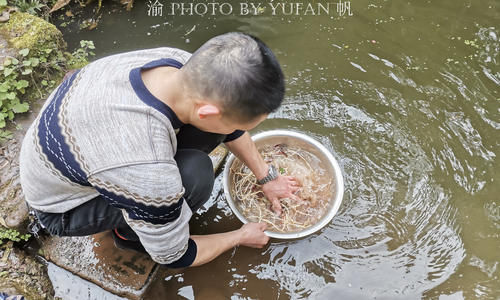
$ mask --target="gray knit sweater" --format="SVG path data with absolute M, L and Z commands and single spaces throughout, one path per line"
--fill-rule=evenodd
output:
M 63 82 L 48 98 L 39 115 L 29 129 L 23 142 L 20 159 L 21 183 L 27 202 L 34 208 L 45 212 L 58 213 L 65 212 L 99 195 L 121 210 L 126 221 L 138 235 L 145 248 L 154 260 L 160 263 L 170 263 L 176 261 L 188 251 L 189 230 L 188 223 L 192 213 L 183 197 L 184 190 L 174 157 L 176 150 L 175 124 L 178 120 L 170 109 L 162 103 L 145 101 L 141 96 L 146 86 L 136 80 L 142 66 L 151 67 L 164 64 L 166 59 L 182 66 L 191 54 L 182 50 L 171 48 L 156 48 L 109 56 L 92 62 Z

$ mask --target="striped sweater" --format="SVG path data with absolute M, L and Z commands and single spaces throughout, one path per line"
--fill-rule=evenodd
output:
M 38 116 L 27 132 L 23 142 L 20 158 L 20 175 L 22 187 L 27 201 L 33 208 L 44 212 L 57 213 L 65 212 L 101 195 L 112 205 L 121 209 L 125 220 L 138 235 L 144 247 L 156 262 L 166 264 L 178 261 L 185 254 L 196 255 L 196 244 L 189 240 L 188 222 L 192 213 L 183 196 L 184 190 L 174 157 L 176 150 L 176 129 L 183 125 L 169 107 L 154 97 L 146 88 L 141 78 L 141 70 L 154 67 L 167 65 L 180 68 L 191 55 L 179 49 L 165 47 L 130 52 L 104 57 L 89 64 L 72 75 L 51 93 Z

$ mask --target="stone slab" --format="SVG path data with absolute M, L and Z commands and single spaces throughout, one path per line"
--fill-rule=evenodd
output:
M 148 255 L 129 250 L 118 249 L 114 245 L 110 231 L 89 236 L 81 237 L 52 237 L 44 241 L 41 251 L 43 256 L 49 261 L 65 269 L 82 278 L 92 282 L 98 285 L 104 289 L 114 294 L 132 299 L 140 299 L 148 286 L 158 267 L 156 263 L 150 259 Z

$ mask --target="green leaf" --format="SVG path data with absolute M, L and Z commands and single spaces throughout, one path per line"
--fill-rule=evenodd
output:
M 11 132 L 7 130 L 0 130 L 0 140 L 5 139 L 11 139 L 13 136 L 12 132 Z M 1 243 L 1 239 L 0 241 Z
M 7 0 L 0 0 L 0 6 L 7 6 Z
M 16 83 L 16 87 L 18 90 L 28 87 L 29 84 L 28 81 L 24 80 L 21 80 Z
M 7 115 L 9 120 L 13 120 L 14 116 L 14 115 L 13 111 L 9 110 L 7 113 Z
M 30 50 L 27 48 L 23 48 L 25 49 L 20 50 L 19 53 L 21 55 L 24 57 L 25 57 L 29 54 Z
M 14 92 L 9 92 L 11 93 L 7 93 L 6 98 L 10 100 L 14 100 L 16 97 L 16 93 Z
M 31 58 L 30 60 L 33 67 L 35 67 L 39 65 L 39 59 L 37 58 Z
M 9 66 L 12 62 L 12 60 L 10 59 L 5 59 L 5 61 L 3 63 L 4 66 Z
M 54 50 L 52 49 L 45 49 L 45 51 L 44 49 L 45 53 L 49 54 Z
M 23 70 L 21 74 L 23 75 L 27 75 L 32 73 L 32 69 L 26 68 L 28 69 Z
M 48 84 L 47 80 L 42 80 L 41 83 L 43 86 L 47 86 Z
M 6 125 L 6 124 L 5 120 L 1 119 L 0 122 L 0 128 L 4 128 Z
M 4 84 L 0 84 L 0 93 L 4 93 L 8 91 L 9 87 L 7 83 L 2 83 Z
M 12 59 L 12 64 L 17 65 L 19 62 L 19 60 L 15 58 Z
M 0 92 L 0 104 L 1 102 L 1 101 L 7 99 L 7 93 L 5 92 Z M 1 104 L 0 106 L 1 108 Z
M 29 107 L 29 104 L 27 103 L 18 103 L 12 107 L 12 110 L 16 113 L 22 113 L 28 111 Z
M 23 63 L 24 66 L 31 66 L 31 62 L 32 64 L 31 60 L 24 60 Z
M 11 68 L 5 68 L 4 71 L 4 76 L 6 77 L 10 75 L 15 70 Z

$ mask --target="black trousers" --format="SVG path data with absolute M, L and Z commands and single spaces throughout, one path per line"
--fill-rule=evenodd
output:
M 213 166 L 208 154 L 224 140 L 226 135 L 203 132 L 190 125 L 184 125 L 177 135 L 178 147 L 174 158 L 178 166 L 185 191 L 184 198 L 193 212 L 202 206 L 209 198 L 213 187 L 214 179 Z M 117 228 L 125 235 L 132 240 L 138 240 L 135 234 L 125 221 L 120 209 L 110 205 L 101 195 L 87 202 L 64 213 L 47 213 L 34 210 L 40 222 L 50 234 L 61 236 L 85 236 Z

